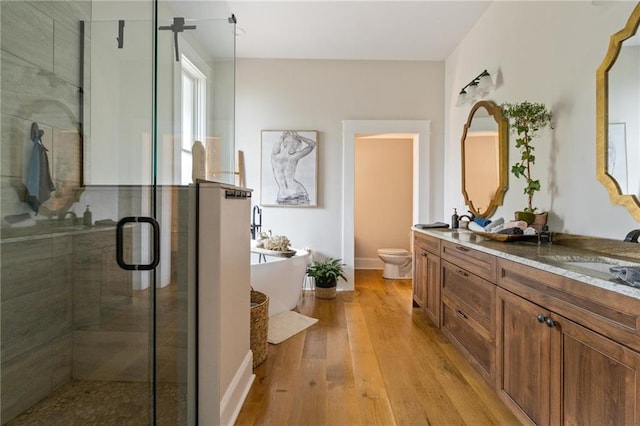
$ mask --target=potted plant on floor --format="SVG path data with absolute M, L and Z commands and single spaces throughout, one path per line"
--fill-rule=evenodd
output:
M 544 104 L 525 101 L 520 103 L 503 103 L 501 107 L 504 115 L 509 121 L 510 129 L 516 133 L 515 145 L 520 151 L 521 155 L 519 161 L 512 165 L 511 172 L 516 178 L 524 178 L 526 183 L 524 191 L 528 198 L 527 207 L 522 211 L 517 211 L 514 216 L 518 220 L 524 220 L 530 225 L 535 222 L 540 223 L 540 227 L 546 223 L 547 212 L 537 214 L 533 202 L 534 193 L 541 190 L 540 180 L 532 178 L 532 166 L 535 162 L 533 139 L 537 137 L 540 130 L 549 125 L 553 129 L 552 114 Z
M 310 265 L 307 268 L 306 272 L 309 277 L 314 278 L 315 284 L 315 291 L 316 297 L 326 299 L 331 299 L 336 297 L 336 290 L 338 278 L 342 278 L 346 281 L 348 280 L 344 274 L 344 268 L 341 259 L 326 258 L 328 259 L 321 261 L 315 261 Z

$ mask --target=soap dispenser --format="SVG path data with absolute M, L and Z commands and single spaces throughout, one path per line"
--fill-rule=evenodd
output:
M 549 230 L 548 225 L 544 225 L 541 230 L 538 234 L 538 243 L 541 244 L 551 244 L 552 242 L 552 234 Z
M 92 224 L 92 213 L 89 209 L 89 204 L 88 206 L 87 204 L 86 209 L 83 215 L 83 224 L 87 226 L 91 226 Z
M 453 210 L 453 214 L 451 218 L 451 228 L 453 229 L 457 229 L 459 226 L 459 217 L 457 213 L 457 209 L 455 207 Z

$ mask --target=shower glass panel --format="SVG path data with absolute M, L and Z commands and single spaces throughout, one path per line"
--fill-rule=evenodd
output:
M 160 297 L 155 270 L 122 270 L 115 258 L 120 244 L 124 264 L 149 264 L 154 257 L 152 227 L 141 223 L 130 223 L 117 230 L 116 223 L 124 217 L 152 217 L 155 192 L 153 185 L 153 2 L 110 3 L 83 1 L 3 1 L 1 35 L 2 194 L 1 263 L 1 422 L 5 424 L 151 424 L 156 418 L 156 402 L 163 391 L 156 382 L 155 301 Z M 127 42 L 118 47 L 119 22 L 108 14 L 114 12 L 126 22 Z M 174 419 L 180 418 L 176 407 Z
M 0 385 L 0 424 L 196 424 L 195 302 L 193 214 L 193 185 L 182 178 L 182 140 L 182 54 L 206 76 L 200 134 L 207 151 L 208 179 L 235 183 L 233 111 L 235 61 L 234 28 L 224 2 L 90 1 L 4 1 L 0 1 L 0 144 Z M 158 28 L 173 25 L 176 16 L 197 29 L 176 33 Z M 144 218 L 144 223 L 134 219 L 117 226 L 122 218 Z M 176 34 L 180 62 L 175 62 Z
M 179 401 L 189 407 L 189 425 L 195 416 L 196 370 L 193 361 L 196 349 L 195 342 L 193 322 L 196 302 L 188 273 L 195 270 L 195 255 L 187 256 L 196 243 L 190 225 L 195 225 L 195 213 L 186 206 L 195 206 L 195 177 L 227 183 L 236 183 L 234 146 L 235 24 L 225 2 L 181 1 L 157 1 L 156 46 L 156 75 L 155 110 L 157 139 L 156 176 L 158 196 L 155 205 L 163 235 L 171 236 L 160 240 L 168 257 L 160 266 L 157 273 L 172 276 L 171 285 L 158 291 L 161 297 L 163 290 L 176 295 L 171 300 L 176 306 L 169 317 L 164 317 L 159 303 L 156 317 L 158 362 L 156 376 L 158 384 L 186 381 L 186 401 Z M 158 418 L 165 418 L 164 409 L 171 410 L 171 405 L 163 403 L 159 398 L 157 408 Z M 203 163 L 198 166 L 197 140 L 205 153 L 200 156 Z M 169 356 L 170 362 L 165 366 L 165 354 Z M 200 401 L 208 397 L 200 395 Z M 202 372 L 209 375 L 214 372 Z
M 201 170 L 200 178 L 233 184 L 238 184 L 235 162 L 234 124 L 235 68 L 235 24 L 226 2 L 180 1 L 158 1 L 157 57 L 157 73 L 158 173 L 158 184 L 187 184 L 192 182 L 193 143 L 200 140 L 205 150 L 205 171 Z

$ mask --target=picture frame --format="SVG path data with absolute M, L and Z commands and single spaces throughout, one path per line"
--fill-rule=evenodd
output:
M 262 206 L 293 207 L 317 207 L 317 170 L 318 132 L 313 130 L 261 130 L 261 148 L 260 193 Z
M 620 123 L 609 123 L 608 132 L 607 172 L 616 180 L 620 187 L 622 193 L 628 193 L 628 169 L 627 158 L 626 135 L 626 124 L 622 122 Z

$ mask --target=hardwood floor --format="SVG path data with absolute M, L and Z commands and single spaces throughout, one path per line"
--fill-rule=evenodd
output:
M 447 340 L 421 313 L 412 308 L 411 280 L 384 280 L 378 270 L 357 270 L 355 292 L 340 292 L 335 300 L 316 299 L 311 292 L 305 292 L 298 305 L 299 313 L 320 319 L 315 325 L 278 345 L 270 345 L 267 359 L 255 369 L 256 379 L 237 420 L 236 425 L 513 425 L 520 424 L 488 385 Z

